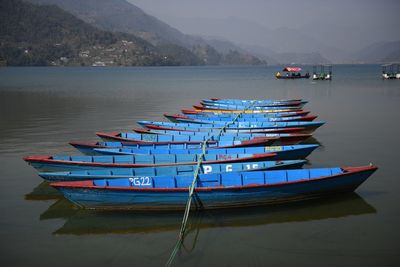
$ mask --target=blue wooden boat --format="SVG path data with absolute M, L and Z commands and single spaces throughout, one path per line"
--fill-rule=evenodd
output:
M 193 175 L 197 165 L 182 165 L 180 166 L 143 167 L 139 168 L 109 168 L 94 170 L 73 171 L 67 172 L 43 172 L 39 173 L 39 176 L 48 181 L 73 181 L 84 180 L 107 179 L 113 179 L 128 178 L 140 176 L 166 176 Z M 301 168 L 306 162 L 306 160 L 289 160 L 287 161 L 265 161 L 240 163 L 218 164 L 201 164 L 200 166 L 199 173 L 218 173 L 244 171 L 254 171 L 276 169 L 284 169 Z
M 97 148 L 115 148 L 130 147 L 138 149 L 146 148 L 159 149 L 197 149 L 202 147 L 202 142 L 177 142 L 173 143 L 165 142 L 152 142 L 132 141 L 110 142 L 91 142 L 71 141 L 69 144 L 73 146 L 77 149 L 82 153 L 88 155 L 94 155 L 98 154 L 92 149 Z M 208 141 L 205 146 L 209 149 L 214 148 L 233 148 L 238 147 L 259 146 L 263 146 L 272 145 L 275 141 L 274 137 L 269 138 L 259 137 L 254 137 L 256 138 L 239 141 L 230 140 L 224 141 Z
M 274 100 L 252 100 L 230 99 L 223 99 L 213 98 L 211 99 L 206 99 L 201 101 L 202 103 L 213 104 L 221 104 L 242 105 L 248 105 L 261 106 L 276 105 L 276 106 L 280 105 L 289 106 L 304 105 L 309 102 L 301 99 Z
M 150 121 L 137 121 L 138 124 L 147 128 L 152 128 L 148 126 L 151 126 L 158 128 L 163 127 L 163 128 L 172 129 L 187 130 L 200 129 L 206 131 L 214 129 L 220 129 L 224 127 L 228 130 L 236 130 L 240 132 L 246 132 L 250 130 L 254 130 L 258 129 L 262 130 L 266 129 L 287 128 L 294 128 L 299 127 L 305 129 L 301 132 L 308 133 L 312 132 L 324 124 L 326 123 L 322 121 L 312 122 L 239 122 L 230 124 L 225 126 L 227 124 L 209 124 L 187 123 L 160 122 Z
M 208 116 L 190 115 L 191 116 L 172 114 L 173 115 L 164 114 L 165 117 L 172 122 L 194 123 L 209 124 L 227 123 L 232 121 L 236 118 L 232 117 Z M 235 122 L 282 122 L 305 121 L 312 121 L 319 116 L 294 116 L 292 117 L 281 117 L 275 118 L 271 117 L 263 118 L 237 118 Z
M 228 156 L 232 154 L 256 154 L 273 153 L 277 154 L 270 159 L 280 160 L 301 159 L 305 158 L 315 150 L 320 145 L 312 144 L 307 144 L 305 145 L 277 146 L 256 147 L 234 148 L 217 148 L 209 149 L 205 150 L 206 155 L 226 155 Z M 152 149 L 116 148 L 100 148 L 98 149 L 94 149 L 96 152 L 105 155 L 126 155 L 149 154 L 153 155 L 164 154 L 173 154 L 177 155 L 186 154 L 202 154 L 202 149 Z
M 127 132 L 123 133 L 115 132 L 107 133 L 97 132 L 96 134 L 101 138 L 106 141 L 140 142 L 142 143 L 146 142 L 150 144 L 154 143 L 161 144 L 177 144 L 189 142 L 192 143 L 200 143 L 212 137 L 212 140 L 222 142 L 220 141 L 235 142 L 249 142 L 249 146 L 255 145 L 257 141 L 262 141 L 274 144 L 296 144 L 307 139 L 313 135 L 309 134 L 257 134 L 235 133 L 228 132 L 221 135 L 220 136 L 216 135 L 218 131 L 203 132 L 199 131 L 156 130 L 152 130 L 134 129 L 135 133 Z
M 364 166 L 362 167 L 331 168 L 269 171 L 235 172 L 216 174 L 200 174 L 197 180 L 192 208 L 207 209 L 243 207 L 281 203 L 323 197 L 328 195 L 346 192 L 352 192 L 378 169 L 374 166 Z M 92 180 L 86 181 L 63 182 L 51 183 L 51 185 L 63 193 L 65 197 L 74 203 L 84 208 L 103 209 L 163 210 L 184 209 L 188 198 L 189 187 L 193 181 L 193 176 L 160 176 L 154 177 L 144 176 L 127 179 Z
M 228 105 L 230 104 L 223 105 L 225 104 L 217 105 L 218 104 L 210 105 L 203 104 L 201 105 L 194 105 L 192 106 L 196 109 L 203 110 L 227 110 L 242 111 L 246 110 L 264 112 L 276 112 L 297 111 L 301 111 L 303 107 L 297 106 L 287 106 L 265 107 L 253 106 L 247 105 L 249 106 L 239 105 Z
M 298 109 L 303 108 L 304 104 L 300 102 L 284 103 L 279 103 L 261 104 L 253 103 L 223 103 L 219 102 L 201 101 L 200 104 L 204 107 L 210 108 L 231 109 L 239 110 L 244 109 L 254 109 L 252 110 L 259 109 L 289 109 L 293 108 L 294 109 Z
M 311 132 L 304 127 L 288 127 L 286 128 L 225 128 L 223 134 L 233 134 L 237 135 L 248 134 L 267 134 L 265 135 L 271 134 L 294 133 L 307 133 Z M 146 129 L 157 130 L 162 130 L 186 132 L 207 132 L 211 134 L 219 133 L 222 126 L 218 125 L 216 127 L 212 127 L 206 130 L 204 126 L 200 127 L 193 128 L 187 127 L 181 128 L 164 126 L 156 125 L 146 125 Z M 135 132 L 143 131 L 143 128 L 133 128 Z M 175 133 L 175 135 L 179 133 Z
M 214 115 L 223 116 L 232 116 L 234 117 L 238 115 L 237 113 L 241 113 L 240 117 L 246 118 L 261 117 L 281 117 L 300 116 L 304 116 L 308 115 L 311 111 L 303 111 L 305 110 L 297 111 L 273 112 L 248 111 L 244 112 L 225 111 L 215 110 L 200 110 L 182 109 L 181 112 L 186 115 L 190 114 L 199 115 L 207 115 L 216 116 Z
M 111 168 L 127 168 L 150 167 L 164 166 L 185 165 L 190 165 L 197 164 L 200 155 L 192 154 L 163 154 L 149 155 L 139 154 L 141 155 L 128 155 L 106 156 L 70 156 L 66 155 L 46 156 L 29 156 L 22 158 L 38 171 L 67 171 Z M 223 155 L 211 154 L 205 155 L 202 162 L 205 164 L 216 164 L 233 163 L 259 161 L 278 160 L 276 153 L 266 153 L 262 154 L 221 154 Z
M 136 133 L 148 134 L 167 135 L 180 135 L 199 136 L 203 136 L 212 137 L 212 139 L 222 140 L 229 139 L 235 137 L 239 137 L 244 139 L 242 140 L 256 140 L 259 138 L 266 138 L 270 140 L 270 145 L 275 144 L 273 145 L 281 144 L 290 145 L 297 144 L 311 137 L 313 134 L 293 133 L 281 133 L 277 134 L 271 133 L 264 133 L 255 131 L 254 133 L 242 133 L 235 131 L 228 130 L 225 132 L 223 132 L 220 136 L 214 137 L 219 134 L 220 129 L 215 129 L 208 131 L 196 131 L 196 129 L 192 130 L 180 131 L 174 129 L 172 130 L 160 130 L 157 126 L 154 130 L 152 126 L 151 129 L 133 128 Z

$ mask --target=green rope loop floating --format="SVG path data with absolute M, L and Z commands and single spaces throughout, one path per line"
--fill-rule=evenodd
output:
M 203 160 L 203 158 L 206 153 L 206 147 L 208 142 L 216 137 L 219 137 L 226 129 L 230 125 L 236 122 L 241 115 L 247 110 L 253 106 L 256 102 L 252 100 L 252 103 L 245 108 L 235 116 L 235 117 L 232 121 L 228 122 L 221 128 L 217 134 L 212 135 L 204 141 L 202 143 L 202 153 L 198 154 L 198 158 L 196 167 L 191 185 L 189 188 L 189 195 L 188 200 L 186 204 L 184 215 L 182 221 L 178 239 L 176 244 L 165 266 L 167 267 L 171 266 L 173 261 L 183 242 L 185 234 L 187 222 L 188 220 L 195 186 L 197 182 L 201 164 Z

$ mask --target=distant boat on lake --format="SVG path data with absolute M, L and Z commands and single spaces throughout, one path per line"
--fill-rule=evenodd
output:
M 310 78 L 310 74 L 307 72 L 305 75 L 301 74 L 302 68 L 298 67 L 286 67 L 281 71 L 284 73 L 278 72 L 274 76 L 278 79 L 301 79 L 303 78 L 308 79 Z

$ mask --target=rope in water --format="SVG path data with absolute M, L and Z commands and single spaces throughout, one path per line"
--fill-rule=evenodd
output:
M 236 122 L 241 115 L 247 110 L 253 106 L 257 102 L 253 101 L 249 105 L 236 115 L 234 119 L 226 124 L 221 128 L 217 134 L 212 135 L 204 141 L 202 143 L 202 153 L 198 155 L 197 165 L 195 170 L 193 180 L 191 185 L 189 188 L 189 195 L 188 200 L 186 204 L 184 215 L 182 221 L 178 239 L 176 244 L 165 266 L 167 267 L 171 266 L 173 261 L 183 242 L 185 234 L 187 222 L 189 215 L 190 210 L 195 186 L 197 182 L 201 164 L 203 160 L 203 158 L 206 153 L 206 147 L 208 142 L 216 137 L 219 137 L 226 129 L 230 125 Z

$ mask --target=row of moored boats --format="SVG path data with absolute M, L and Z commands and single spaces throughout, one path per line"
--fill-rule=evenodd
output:
M 318 197 L 340 192 L 353 191 L 378 168 L 374 166 L 316 168 L 302 169 L 307 157 L 317 148 L 318 144 L 303 143 L 325 122 L 315 121 L 317 117 L 302 109 L 307 102 L 301 99 L 283 100 L 259 100 L 211 99 L 203 101 L 190 110 L 186 109 L 180 114 L 164 114 L 171 122 L 139 121 L 140 127 L 128 132 L 98 132 L 97 135 L 104 141 L 96 142 L 73 141 L 69 143 L 80 151 L 80 155 L 28 156 L 23 159 L 39 171 L 39 176 L 48 181 L 68 199 L 81 207 L 107 209 L 163 210 L 184 209 L 189 195 L 189 188 L 194 184 L 194 208 L 220 208 L 241 207 L 300 200 Z

